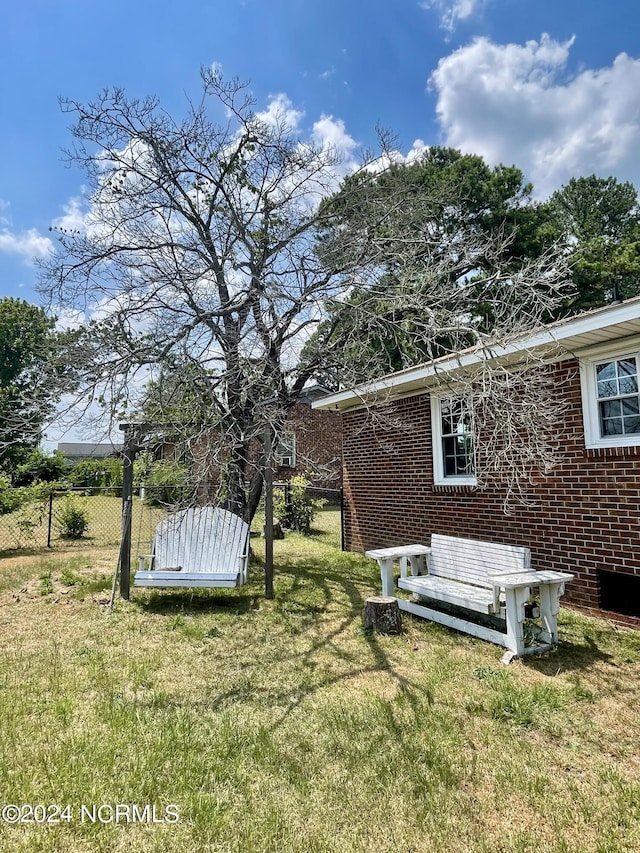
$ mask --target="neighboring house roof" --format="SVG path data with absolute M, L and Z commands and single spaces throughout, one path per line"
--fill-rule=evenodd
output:
M 551 362 L 578 356 L 583 349 L 640 334 L 640 296 L 619 304 L 611 305 L 558 321 L 499 345 L 481 345 L 391 374 L 349 390 L 336 392 L 313 402 L 313 408 L 343 411 L 360 408 L 377 399 L 396 399 L 425 392 L 436 386 L 441 376 L 461 374 L 483 363 L 514 366 L 525 361 L 528 354 Z
M 124 444 L 112 443 L 92 443 L 70 442 L 59 442 L 57 449 L 67 458 L 105 458 L 122 452 L 124 448 Z
M 329 389 L 320 384 L 314 384 L 303 389 L 299 397 L 298 402 L 305 404 L 310 405 L 317 400 L 321 399 L 330 393 Z

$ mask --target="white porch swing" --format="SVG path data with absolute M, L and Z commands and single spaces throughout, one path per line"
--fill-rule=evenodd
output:
M 141 555 L 134 580 L 134 587 L 154 587 L 158 588 L 179 587 L 238 587 L 248 582 L 249 538 L 249 526 L 242 518 L 227 510 L 209 505 L 179 510 L 171 514 L 157 525 L 150 554 Z

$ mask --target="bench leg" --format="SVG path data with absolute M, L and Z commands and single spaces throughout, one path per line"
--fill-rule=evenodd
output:
M 394 597 L 393 559 L 379 559 L 378 561 L 381 573 L 382 595 Z
M 407 578 L 408 560 L 411 559 L 412 569 L 412 575 L 413 573 L 413 559 L 402 556 L 399 560 L 400 574 L 400 578 Z
M 530 587 L 522 587 L 506 590 L 506 618 L 507 630 L 506 647 L 513 653 L 521 656 L 524 652 L 524 638 L 523 625 L 525 616 L 524 613 L 524 606 L 530 596 Z
M 425 557 L 422 555 L 414 556 L 416 555 L 408 557 L 411 567 L 411 572 L 413 576 L 416 576 L 425 574 L 426 564 Z
M 540 639 L 546 642 L 556 645 L 558 641 L 557 617 L 560 607 L 559 601 L 563 585 L 559 583 L 540 585 L 540 596 L 542 631 L 540 635 Z

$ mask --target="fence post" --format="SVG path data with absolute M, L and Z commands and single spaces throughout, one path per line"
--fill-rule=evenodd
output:
M 266 599 L 273 599 L 273 576 L 274 572 L 273 563 L 273 479 L 272 456 L 272 426 L 267 420 L 264 433 L 264 456 L 265 460 L 264 475 L 265 499 L 265 595 Z
M 290 482 L 286 482 L 284 486 L 284 496 L 285 518 L 280 520 L 283 524 L 290 518 L 291 510 L 291 486 Z
M 47 547 L 51 549 L 52 522 L 54 494 L 53 489 L 49 495 L 48 519 L 47 542 Z
M 340 491 L 340 533 L 341 551 L 345 551 L 345 534 L 344 511 L 344 488 L 345 487 L 341 486 Z
M 124 432 L 123 471 L 122 500 L 123 524 L 121 547 L 120 582 L 120 594 L 123 599 L 130 600 L 130 570 L 131 548 L 131 523 L 127 522 L 127 514 L 131 506 L 133 487 L 133 466 L 135 454 L 135 433 L 130 424 L 124 424 L 120 427 Z

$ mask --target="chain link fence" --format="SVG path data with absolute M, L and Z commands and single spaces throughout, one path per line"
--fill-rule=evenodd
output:
M 55 490 L 47 493 L 27 495 L 25 489 L 6 490 L 4 511 L 0 518 L 0 555 L 9 555 L 15 551 L 80 547 L 118 547 L 121 538 L 122 518 L 122 490 L 117 488 L 79 489 Z M 168 508 L 148 499 L 143 500 L 136 494 L 133 503 L 133 519 L 132 530 L 136 537 L 136 544 L 148 549 L 157 523 L 168 514 Z
M 122 488 L 81 488 L 27 493 L 25 489 L 6 489 L 0 517 L 0 556 L 9 556 L 14 552 L 58 549 L 119 546 L 122 534 Z M 156 526 L 169 512 L 182 504 L 184 496 L 174 487 L 169 494 L 165 488 L 156 489 L 147 487 L 134 495 L 132 505 L 131 537 L 133 553 L 149 553 Z M 326 509 L 342 509 L 342 489 L 325 489 L 308 486 L 304 488 L 306 499 L 323 502 Z M 285 503 L 291 500 L 291 485 L 287 483 L 274 483 L 274 489 L 283 490 Z M 340 515 L 341 544 L 344 540 L 341 511 Z

